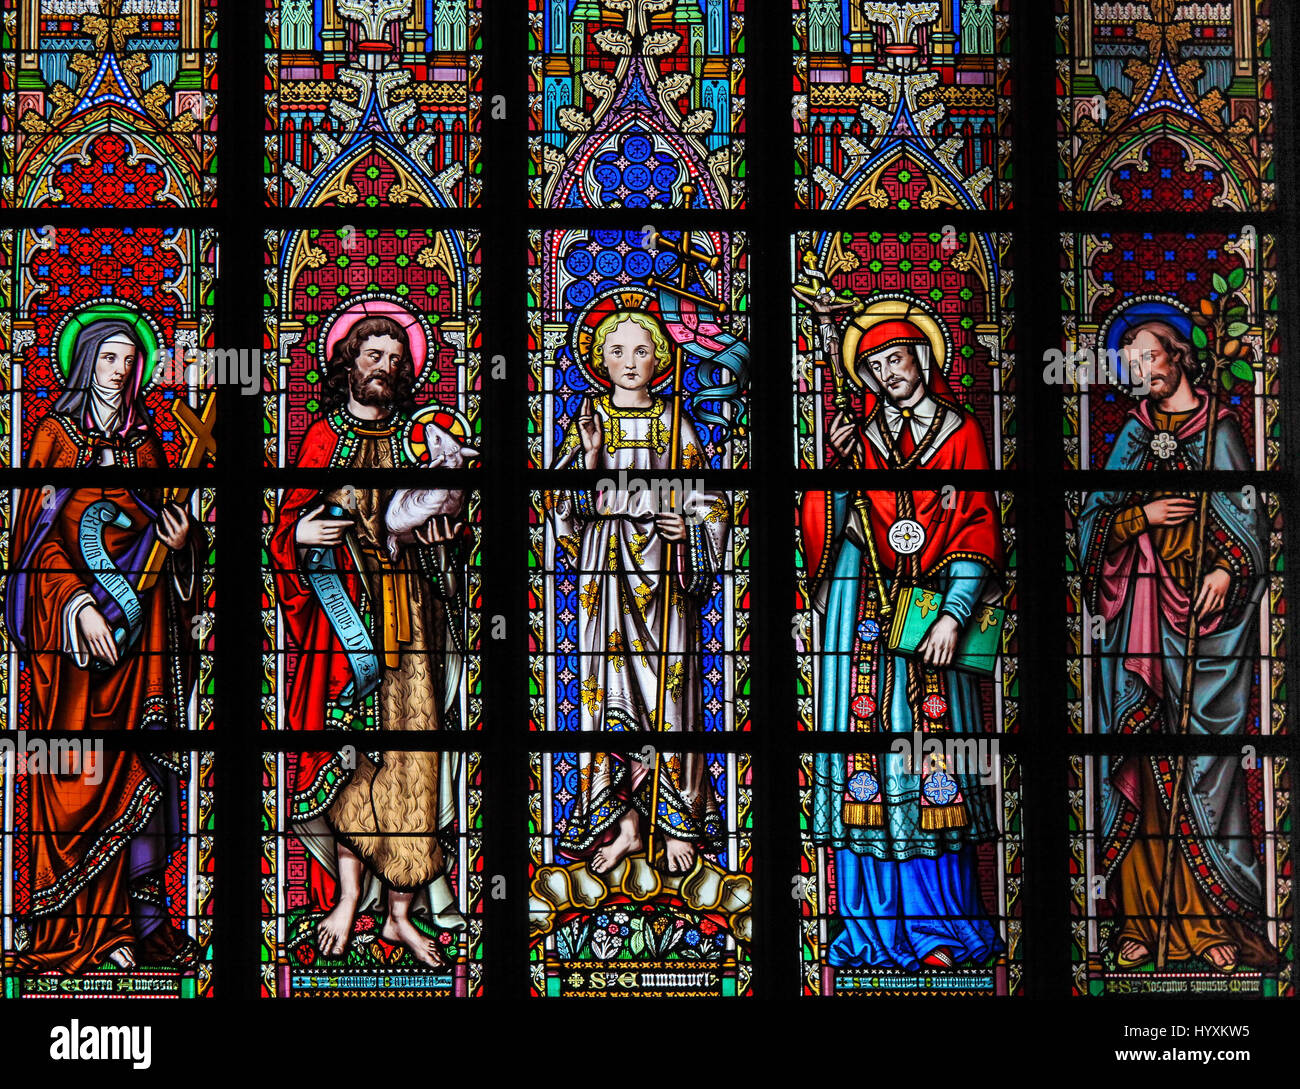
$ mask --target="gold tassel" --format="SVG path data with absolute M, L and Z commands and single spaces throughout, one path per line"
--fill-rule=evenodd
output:
M 843 803 L 843 820 L 845 825 L 853 827 L 882 827 L 884 823 L 884 808 L 882 803 L 874 803 L 847 801 Z
M 921 808 L 921 826 L 923 830 L 931 831 L 966 826 L 968 822 L 966 808 L 963 802 L 948 806 L 927 806 Z

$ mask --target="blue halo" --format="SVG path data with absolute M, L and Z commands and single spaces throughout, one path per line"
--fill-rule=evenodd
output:
M 1181 303 L 1171 298 L 1144 296 L 1130 300 L 1114 311 L 1107 320 L 1102 335 L 1102 347 L 1116 351 L 1120 350 L 1120 341 L 1130 328 L 1152 321 L 1161 321 L 1175 328 L 1186 340 L 1191 341 L 1193 324 L 1189 310 Z

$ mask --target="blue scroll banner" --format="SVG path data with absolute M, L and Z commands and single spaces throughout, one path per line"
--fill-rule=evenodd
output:
M 332 629 L 347 655 L 353 679 L 337 697 L 342 704 L 353 704 L 369 695 L 377 686 L 381 678 L 379 661 L 370 634 L 343 584 L 332 548 L 317 547 L 307 550 L 304 560 L 306 578 Z M 329 504 L 325 515 L 332 519 L 347 517 L 347 513 L 335 504 Z
M 109 615 L 113 636 L 120 656 L 125 649 L 133 645 L 140 636 L 143 611 L 139 597 L 124 574 L 119 570 L 105 548 L 104 533 L 109 524 L 125 530 L 132 528 L 131 520 L 116 504 L 108 500 L 97 500 L 84 510 L 78 525 L 78 544 L 87 572 L 93 576 L 98 587 L 116 604 L 120 617 Z M 92 667 L 101 670 L 113 668 L 107 663 L 92 657 Z

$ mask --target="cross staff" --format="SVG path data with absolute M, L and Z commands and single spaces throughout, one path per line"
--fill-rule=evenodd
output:
M 699 279 L 699 265 L 714 271 L 721 265 L 722 257 L 705 253 L 693 244 L 691 231 L 686 230 L 675 243 L 654 231 L 651 240 L 657 248 L 667 250 L 680 257 L 677 284 L 652 276 L 647 281 L 650 286 L 689 301 L 706 305 L 721 315 L 727 308 L 724 301 L 690 292 L 691 271 L 694 267 L 697 282 L 708 289 Z M 665 551 L 660 639 L 662 658 L 655 715 L 655 733 L 664 731 L 667 690 L 667 646 L 672 598 L 671 581 L 675 551 L 673 543 L 668 541 Z M 669 473 L 676 472 L 678 456 L 684 352 L 680 344 L 675 344 L 672 419 L 669 450 Z M 653 864 L 653 844 L 656 825 L 659 787 L 660 754 L 656 745 L 652 772 L 651 805 L 645 857 Z M 687 183 L 683 188 L 685 207 L 690 209 L 696 188 Z M 670 492 L 670 507 L 675 505 L 675 496 Z
M 193 469 L 201 467 L 209 455 L 215 456 L 216 445 L 213 433 L 215 423 L 216 393 L 208 394 L 197 414 L 185 400 L 176 400 L 173 404 L 173 416 L 189 438 L 177 469 Z M 143 565 L 135 588 L 139 594 L 151 589 L 161 572 L 168 550 L 161 540 L 156 539 Z M 184 505 L 193 489 L 188 488 L 169 488 L 163 490 L 163 501 Z
M 703 302 L 720 314 L 726 313 L 728 308 L 724 300 L 702 297 L 689 291 L 689 279 L 690 261 L 714 271 L 720 266 L 722 259 L 720 255 L 709 255 L 695 248 L 690 241 L 690 232 L 684 232 L 682 238 L 675 242 L 655 232 L 651 239 L 657 248 L 668 250 L 681 258 L 677 284 L 651 276 L 648 281 L 650 285 L 696 303 Z
M 850 417 L 854 417 L 846 380 L 846 365 L 842 359 L 834 323 L 835 317 L 847 312 L 860 315 L 865 308 L 861 300 L 855 298 L 841 298 L 834 295 L 826 281 L 825 273 L 806 259 L 804 272 L 812 284 L 796 282 L 792 289 L 796 297 L 809 304 L 816 304 L 821 308 L 816 310 L 824 333 L 822 346 L 830 370 L 834 388 L 834 403 L 838 411 Z M 870 526 L 870 501 L 865 491 L 857 489 L 853 494 L 853 504 L 861 523 L 869 563 L 879 604 L 880 615 L 887 625 L 893 617 L 893 602 L 885 580 L 876 542 Z M 862 455 L 856 449 L 850 459 L 850 468 L 859 471 L 863 470 Z

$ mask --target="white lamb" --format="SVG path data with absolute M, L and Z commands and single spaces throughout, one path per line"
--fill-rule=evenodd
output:
M 387 544 L 390 557 L 396 561 L 401 545 L 413 543 L 415 531 L 423 528 L 431 518 L 441 516 L 455 517 L 463 509 L 464 491 L 444 488 L 420 489 L 398 489 L 390 500 L 385 515 L 385 526 L 388 532 Z M 425 436 L 432 456 L 426 464 L 429 468 L 441 467 L 453 469 L 462 468 L 468 459 L 479 456 L 476 448 L 463 444 L 454 436 L 430 423 L 425 423 Z

